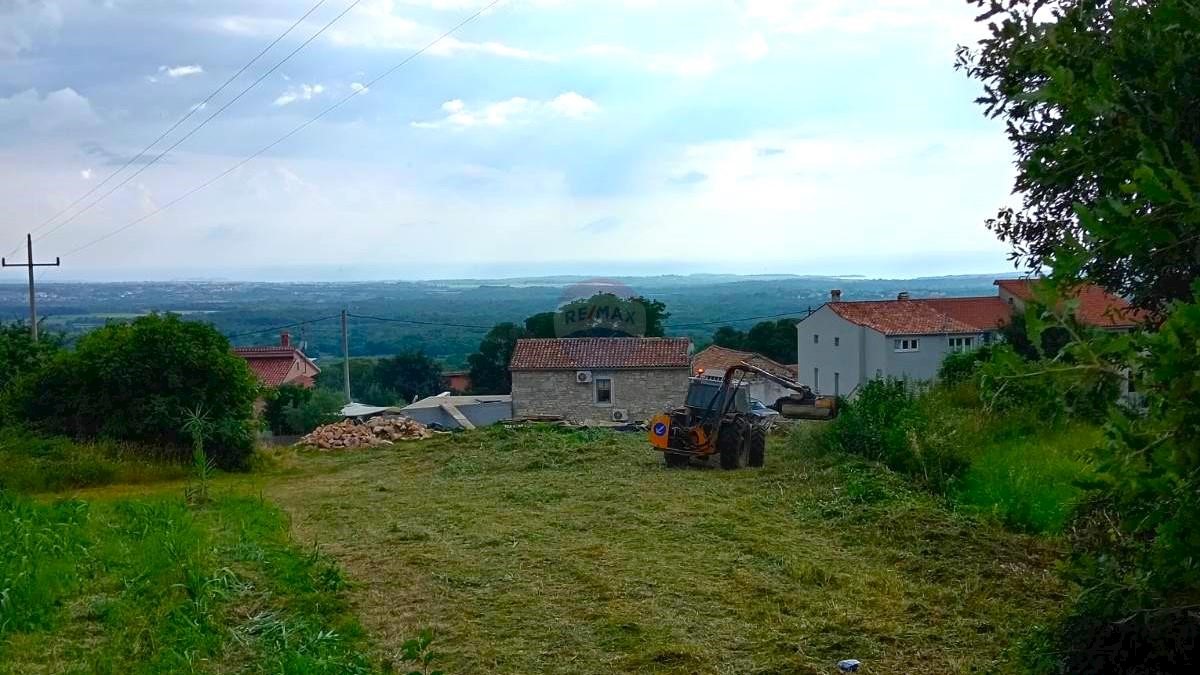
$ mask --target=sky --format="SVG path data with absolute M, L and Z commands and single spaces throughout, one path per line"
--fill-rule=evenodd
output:
M 354 1 L 327 0 L 291 33 L 144 157 L 54 220 L 55 215 L 118 170 L 308 11 L 317 0 L 0 0 L 0 252 L 23 261 L 23 234 L 34 229 L 36 258 L 62 257 L 63 268 L 42 272 L 46 279 L 244 278 L 249 279 L 400 279 L 554 274 L 769 273 L 923 276 L 1008 270 L 1007 250 L 983 223 L 1011 199 L 1012 155 L 1001 127 L 973 103 L 980 86 L 953 68 L 955 46 L 977 40 L 981 31 L 967 2 L 944 0 L 505 0 L 395 69 L 491 0 L 363 0 L 276 70 L 268 71 Z M 265 78 L 153 165 L 145 164 L 265 73 Z M 239 167 L 240 162 L 344 99 L 344 103 Z M 68 222 L 62 223 L 140 169 L 141 173 Z

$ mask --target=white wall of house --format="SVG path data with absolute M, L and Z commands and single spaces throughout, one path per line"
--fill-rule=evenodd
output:
M 868 369 L 875 361 L 869 357 L 867 347 L 870 340 L 865 329 L 842 318 L 825 304 L 811 315 L 797 323 L 798 345 L 798 380 L 812 388 L 816 393 L 826 395 L 848 395 L 858 386 L 870 377 Z
M 869 380 L 884 377 L 904 378 L 915 381 L 933 380 L 945 356 L 956 348 L 951 346 L 950 338 L 970 338 L 970 349 L 982 345 L 983 333 L 968 335 L 931 335 L 889 336 L 846 320 L 825 305 L 797 324 L 799 380 L 808 385 L 818 394 L 849 396 Z M 896 340 L 902 341 L 897 351 Z

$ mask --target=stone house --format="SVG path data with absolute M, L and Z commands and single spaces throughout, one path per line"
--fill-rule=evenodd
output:
M 511 362 L 513 415 L 515 419 L 547 417 L 596 424 L 644 421 L 667 408 L 683 404 L 691 371 L 691 342 L 685 338 L 563 338 L 559 339 L 522 339 L 518 341 Z

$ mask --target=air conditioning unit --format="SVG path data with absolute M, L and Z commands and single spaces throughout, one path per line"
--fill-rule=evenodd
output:
M 592 383 L 592 373 L 589 371 L 577 371 L 576 376 L 576 381 L 581 384 L 588 383 Z
M 629 415 L 627 410 L 623 409 L 615 409 L 611 411 L 612 420 L 616 422 L 629 422 Z

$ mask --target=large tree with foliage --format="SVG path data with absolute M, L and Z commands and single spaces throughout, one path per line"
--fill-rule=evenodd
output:
M 21 321 L 8 324 L 0 324 L 0 390 L 3 390 L 8 383 L 22 374 L 37 370 L 47 363 L 60 348 L 62 343 L 61 336 L 55 333 L 42 333 L 38 342 L 33 342 L 28 325 Z
M 1195 198 L 1200 176 L 1200 5 L 1193 0 L 968 0 L 983 9 L 982 19 L 990 22 L 991 35 L 975 48 L 960 47 L 957 64 L 985 87 L 980 101 L 990 116 L 1004 121 L 1018 159 L 1015 192 L 1021 196 L 1021 207 L 1002 209 L 988 226 L 1012 244 L 1014 260 L 1034 268 L 1052 267 L 1061 278 L 1088 278 L 1148 309 L 1163 310 L 1172 300 L 1188 300 L 1200 267 L 1200 202 Z
M 472 390 L 478 393 L 497 394 L 506 394 L 511 392 L 512 382 L 508 367 L 518 339 L 530 337 L 525 329 L 511 322 L 505 322 L 497 325 L 491 329 L 481 342 L 479 351 L 468 357 Z
M 749 331 L 743 332 L 729 326 L 722 326 L 714 332 L 712 340 L 713 344 L 727 348 L 759 353 L 783 364 L 794 364 L 797 360 L 796 319 L 781 319 L 774 321 L 765 321 L 755 324 Z
M 397 394 L 399 398 L 406 402 L 412 402 L 414 398 L 434 395 L 443 390 L 441 366 L 434 360 L 420 352 L 408 351 L 389 358 L 380 359 L 375 366 L 375 378 L 379 385 Z
M 188 456 L 190 442 L 182 430 L 188 411 L 202 411 L 212 425 L 208 453 L 226 468 L 243 465 L 253 447 L 253 405 L 260 388 L 245 361 L 232 353 L 228 340 L 208 324 L 181 320 L 178 316 L 152 314 L 128 323 L 112 323 L 82 336 L 73 351 L 59 351 L 47 365 L 14 383 L 8 400 L 17 416 L 44 430 L 84 438 L 109 438 L 155 445 Z
M 1109 407 L 1106 442 L 1100 449 L 1095 497 L 1072 530 L 1072 561 L 1067 574 L 1083 590 L 1040 665 L 1048 672 L 1195 672 L 1200 626 L 1200 535 L 1195 526 L 1200 514 L 1200 264 L 1200 4 L 1194 0 L 968 0 L 983 9 L 992 34 L 975 49 L 960 49 L 959 65 L 984 84 L 983 102 L 989 115 L 1003 119 L 1018 157 L 1017 191 L 1022 208 L 1001 211 L 988 225 L 1014 247 L 1013 258 L 1033 267 L 1050 267 L 1052 284 L 1060 289 L 1091 280 L 1153 312 L 1161 324 L 1155 333 L 1073 335 L 1058 363 L 1046 366 L 1046 377 L 1076 376 L 1083 380 L 1130 373 L 1146 405 L 1135 409 Z M 1052 303 L 1048 312 L 1029 314 L 1032 337 L 1048 326 L 1074 330 Z

